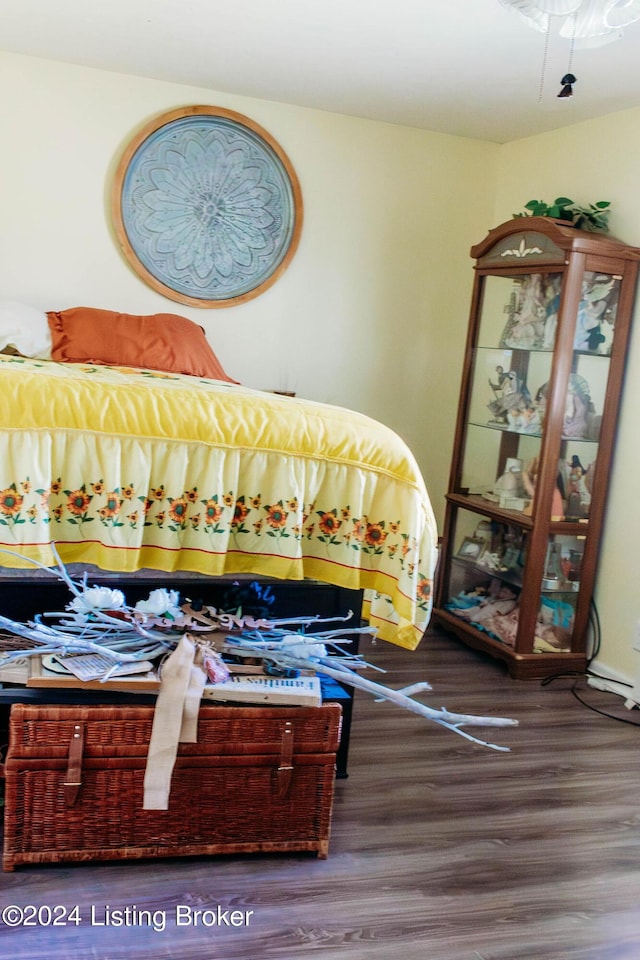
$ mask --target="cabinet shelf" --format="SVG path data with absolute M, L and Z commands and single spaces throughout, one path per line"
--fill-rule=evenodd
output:
M 579 231 L 565 223 L 542 217 L 502 223 L 470 251 L 475 261 L 475 276 L 444 528 L 442 550 L 433 617 L 468 644 L 504 661 L 515 678 L 545 677 L 563 669 L 585 669 L 589 654 L 590 613 L 640 255 L 640 250 L 605 236 Z
M 519 511 L 500 507 L 488 500 L 477 494 L 448 493 L 445 498 L 447 502 L 477 513 L 490 516 L 505 523 L 515 523 L 525 528 L 533 528 L 533 519 Z
M 502 348 L 516 354 L 529 355 L 536 355 L 536 354 L 552 356 L 553 354 L 553 349 L 548 347 L 546 348 L 526 348 L 509 346 Z M 476 347 L 477 350 L 496 350 L 496 344 L 479 343 Z
M 493 519 L 508 523 L 515 523 L 526 529 L 533 529 L 534 521 L 532 517 L 520 511 L 500 507 L 478 494 L 448 493 L 444 496 L 448 503 L 477 513 L 490 515 Z M 574 520 L 549 520 L 549 530 L 555 534 L 581 537 L 585 536 L 589 525 L 588 518 Z
M 438 619 L 441 625 L 469 647 L 480 651 L 504 662 L 508 671 L 513 677 L 522 680 L 536 680 L 552 675 L 559 670 L 569 673 L 584 671 L 584 654 L 580 652 L 572 652 L 556 655 L 551 671 L 544 655 L 539 653 L 522 654 L 514 650 L 504 643 L 481 631 L 444 610 L 438 610 Z
M 513 429 L 506 425 L 488 422 L 479 422 L 474 420 L 470 420 L 469 425 L 483 429 L 497 431 L 504 434 L 512 434 L 516 436 L 524 436 L 536 439 L 542 439 L 543 433 L 530 431 Z M 577 441 L 587 444 L 597 444 L 600 440 L 590 437 L 576 437 L 568 436 L 563 434 L 560 438 L 562 442 L 573 442 Z
M 470 573 L 482 576 L 488 576 L 499 580 L 503 583 L 519 591 L 522 587 L 522 575 L 514 572 L 512 568 L 503 569 L 500 567 L 494 567 L 482 564 L 481 560 L 476 562 L 463 559 L 459 557 L 452 558 L 452 563 L 458 564 L 467 569 Z
M 469 420 L 470 425 L 484 429 L 498 431 L 502 433 L 513 434 L 520 436 L 528 436 L 540 439 L 542 436 L 542 432 L 529 432 L 525 430 L 521 430 L 513 429 L 506 424 Z
M 529 348 L 510 347 L 504 348 L 518 354 L 529 355 L 548 355 L 552 356 L 555 351 L 551 348 Z M 582 356 L 604 360 L 608 360 L 612 354 L 608 353 L 595 353 L 588 350 L 574 349 L 574 353 L 577 358 Z M 475 348 L 480 351 L 485 350 L 496 350 L 496 344 L 479 344 Z

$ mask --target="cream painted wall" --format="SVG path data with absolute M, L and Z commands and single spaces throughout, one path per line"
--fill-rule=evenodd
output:
M 636 187 L 640 111 L 631 111 L 502 146 L 198 89 L 1 53 L 0 60 L 2 150 L 0 154 L 0 299 L 20 299 L 46 310 L 83 304 L 140 313 L 168 310 L 182 313 L 203 324 L 224 365 L 241 381 L 260 388 L 287 388 L 311 398 L 352 407 L 386 422 L 407 439 L 424 473 L 438 518 L 442 519 L 472 278 L 468 248 L 533 196 L 548 199 L 566 193 L 581 202 L 605 198 L 614 201 L 613 234 L 640 245 L 640 192 Z M 291 157 L 302 184 L 306 217 L 299 251 L 284 276 L 267 293 L 240 307 L 199 311 L 168 301 L 145 285 L 123 260 L 115 241 L 109 215 L 109 187 L 121 152 L 138 129 L 154 116 L 179 105 L 211 103 L 245 113 L 270 131 Z M 629 637 L 640 614 L 634 559 L 640 524 L 634 496 L 640 464 L 634 419 L 640 406 L 640 385 L 632 373 L 640 368 L 640 329 L 633 338 L 596 598 L 603 625 L 602 666 L 614 676 L 630 679 L 636 667 Z
M 507 219 L 531 198 L 550 201 L 559 196 L 567 196 L 582 204 L 603 200 L 612 201 L 611 234 L 640 247 L 640 201 L 638 156 L 640 152 L 640 109 L 617 113 L 547 134 L 503 145 L 499 154 L 495 215 L 496 224 Z M 628 359 L 622 410 L 611 482 L 595 599 L 602 625 L 602 647 L 594 668 L 613 678 L 632 682 L 638 670 L 640 655 L 632 650 L 632 639 L 636 623 L 640 618 L 640 588 L 636 546 L 640 541 L 640 511 L 636 498 L 640 473 L 640 446 L 637 441 L 640 407 L 640 302 L 637 307 Z
M 14 55 L 0 54 L 1 124 L 5 148 L 0 153 L 0 298 L 20 299 L 47 310 L 83 304 L 135 313 L 178 312 L 201 322 L 226 369 L 242 382 L 260 388 L 292 389 L 310 398 L 355 408 L 387 423 L 406 439 L 421 464 L 439 519 L 447 482 L 471 280 L 469 247 L 491 227 L 498 146 L 375 122 Z M 124 260 L 115 242 L 109 214 L 110 187 L 121 152 L 140 127 L 155 115 L 179 106 L 203 102 L 243 112 L 268 130 L 289 154 L 301 182 L 305 211 L 301 245 L 286 273 L 269 291 L 249 303 L 231 308 L 203 310 L 168 301 L 143 283 Z

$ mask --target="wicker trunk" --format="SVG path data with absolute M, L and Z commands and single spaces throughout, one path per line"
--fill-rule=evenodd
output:
M 341 708 L 334 704 L 316 708 L 201 707 L 196 744 L 181 744 L 173 772 L 168 810 L 143 810 L 143 782 L 153 718 L 153 707 L 93 707 L 13 705 L 11 712 L 9 749 L 5 765 L 5 813 L 3 870 L 10 871 L 19 864 L 215 854 L 308 851 L 324 859 L 328 852 L 335 773 L 335 754 L 339 743 Z

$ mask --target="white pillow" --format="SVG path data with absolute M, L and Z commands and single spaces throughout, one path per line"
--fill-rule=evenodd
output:
M 51 357 L 52 343 L 47 314 L 27 305 L 18 302 L 8 301 L 0 301 L 0 351 L 9 346 L 13 347 L 23 356 L 46 359 Z

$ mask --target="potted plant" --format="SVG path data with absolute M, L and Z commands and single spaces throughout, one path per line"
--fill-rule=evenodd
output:
M 547 217 L 568 222 L 580 229 L 592 232 L 607 232 L 610 207 L 610 201 L 599 201 L 586 207 L 581 207 L 572 200 L 565 197 L 559 197 L 554 200 L 552 204 L 537 200 L 531 200 L 524 205 L 524 212 L 513 214 L 514 218 L 533 216 Z

